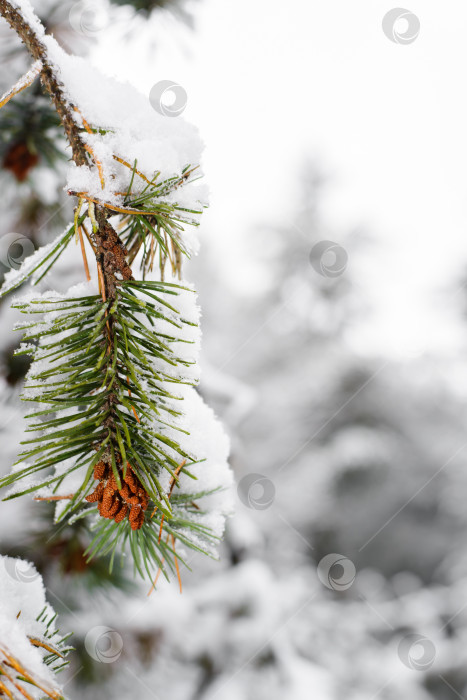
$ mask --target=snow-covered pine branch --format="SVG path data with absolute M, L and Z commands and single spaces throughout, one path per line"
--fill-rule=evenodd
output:
M 0 556 L 0 589 L 2 593 L 0 600 L 0 696 L 21 700 L 30 700 L 47 698 L 51 700 L 62 700 L 62 693 L 55 676 L 67 663 L 65 657 L 71 648 L 67 644 L 68 637 L 62 637 L 56 626 L 56 614 L 46 600 L 44 587 L 40 575 L 30 562 L 5 556 Z
M 61 236 L 7 276 L 3 294 L 28 281 L 38 285 L 68 245 L 78 244 L 86 281 L 62 295 L 52 291 L 21 296 L 14 305 L 27 315 L 22 351 L 35 359 L 27 376 L 24 399 L 35 403 L 24 449 L 11 474 L 0 481 L 0 486 L 10 486 L 8 499 L 25 493 L 57 502 L 56 518 L 88 518 L 95 534 L 88 551 L 89 557 L 129 547 L 137 570 L 153 578 L 156 570 L 168 568 L 179 576 L 178 560 L 183 556 L 176 543 L 213 555 L 230 508 L 231 474 L 227 464 L 228 443 L 223 430 L 195 390 L 199 341 L 198 312 L 194 290 L 181 280 L 182 258 L 197 251 L 197 239 L 184 228 L 198 225 L 206 194 L 197 182 L 201 145 L 196 130 L 179 118 L 170 120 L 154 111 L 148 100 L 131 86 L 102 75 L 82 59 L 67 55 L 43 28 L 27 0 L 0 0 L 0 12 L 22 39 L 40 71 L 40 77 L 62 121 L 72 154 L 66 185 L 69 194 L 77 199 L 74 220 Z

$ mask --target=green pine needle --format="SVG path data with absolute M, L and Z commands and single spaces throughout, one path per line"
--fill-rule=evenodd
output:
M 83 471 L 83 482 L 62 509 L 58 521 L 81 513 L 95 515 L 98 511 L 85 500 L 96 484 L 93 478 L 94 467 L 106 454 L 110 454 L 112 471 L 120 489 L 121 485 L 119 466 L 129 464 L 150 498 L 143 528 L 132 532 L 128 518 L 119 523 L 99 517 L 93 526 L 94 538 L 86 552 L 90 556 L 114 554 L 119 546 L 128 546 L 133 556 L 136 570 L 142 575 L 154 576 L 154 569 L 164 565 L 173 571 L 175 554 L 165 539 L 171 534 L 185 546 L 198 551 L 209 552 L 214 539 L 202 524 L 194 500 L 207 494 L 192 495 L 188 502 L 176 488 L 171 500 L 161 485 L 161 476 L 167 472 L 175 486 L 178 479 L 175 472 L 184 459 L 183 474 L 195 478 L 190 468 L 196 461 L 173 436 L 188 433 L 178 423 L 183 411 L 171 387 L 190 382 L 185 375 L 191 363 L 179 355 L 180 343 L 187 343 L 183 329 L 189 324 L 177 310 L 177 297 L 192 291 L 172 283 L 131 281 L 119 285 L 114 302 L 105 302 L 98 295 L 75 298 L 43 298 L 16 302 L 13 306 L 29 316 L 39 314 L 38 318 L 24 325 L 25 352 L 32 354 L 34 361 L 26 379 L 24 399 L 39 405 L 39 409 L 29 414 L 29 425 L 15 472 L 0 479 L 0 486 L 15 486 L 8 498 L 33 493 L 48 486 L 54 495 L 60 492 L 67 477 L 79 469 Z M 161 539 L 161 518 L 165 535 Z

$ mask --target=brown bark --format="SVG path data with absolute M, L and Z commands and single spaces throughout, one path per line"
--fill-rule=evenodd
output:
M 18 10 L 7 0 L 0 0 L 0 15 L 4 17 L 23 42 L 33 58 L 42 62 L 43 67 L 40 74 L 41 82 L 50 96 L 63 125 L 71 149 L 74 162 L 79 166 L 89 164 L 85 145 L 81 138 L 80 129 L 73 117 L 73 105 L 69 104 L 65 96 L 62 85 L 48 59 L 46 47 Z M 115 287 L 118 282 L 117 272 L 122 280 L 132 279 L 131 269 L 126 262 L 127 251 L 117 234 L 107 219 L 109 214 L 104 206 L 98 205 L 96 209 L 96 218 L 100 228 L 95 234 L 98 256 L 98 262 L 103 270 L 106 296 L 109 300 L 115 297 Z

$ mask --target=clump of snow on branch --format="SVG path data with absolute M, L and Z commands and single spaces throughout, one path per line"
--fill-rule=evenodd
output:
M 136 160 L 138 169 L 151 180 L 157 168 L 160 181 L 181 173 L 185 167 L 199 163 L 203 146 L 196 128 L 184 121 L 181 117 L 169 118 L 156 112 L 151 105 L 148 96 L 141 93 L 133 86 L 102 74 L 91 64 L 82 58 L 66 54 L 52 37 L 46 36 L 43 41 L 47 49 L 48 58 L 62 81 L 66 98 L 75 109 L 75 120 L 80 127 L 91 126 L 92 133 L 83 133 L 82 139 L 90 148 L 102 165 L 105 183 L 103 188 L 97 167 L 78 166 L 70 164 L 67 183 L 68 189 L 75 192 L 86 192 L 110 203 L 122 203 L 122 197 L 118 192 L 126 192 L 131 174 L 126 166 L 116 160 L 114 155 L 133 165 Z M 207 187 L 193 184 L 187 179 L 170 197 L 169 201 L 175 201 L 187 209 L 198 209 L 207 203 Z M 145 182 L 137 177 L 134 183 L 136 189 L 144 186 Z
M 41 577 L 32 564 L 23 560 L 0 555 L 0 663 L 2 659 L 2 653 L 6 652 L 16 658 L 31 676 L 58 691 L 53 671 L 44 663 L 44 656 L 49 652 L 31 643 L 31 637 L 43 641 L 47 632 L 46 621 L 55 613 L 46 600 L 44 587 Z M 28 684 L 28 692 L 36 698 L 43 697 L 44 693 Z M 47 615 L 41 614 L 45 611 Z M 38 621 L 39 616 L 42 621 Z
M 42 24 L 39 20 L 29 0 L 11 0 L 10 4 L 16 8 L 22 16 L 24 18 L 25 22 L 29 24 L 36 34 L 36 35 L 40 37 L 44 36 L 44 28 Z

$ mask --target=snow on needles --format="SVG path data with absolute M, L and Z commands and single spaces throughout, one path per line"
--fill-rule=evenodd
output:
M 5 556 L 0 556 L 0 648 L 13 655 L 29 673 L 46 682 L 46 684 L 57 688 L 53 673 L 43 662 L 44 650 L 31 644 L 30 637 L 43 639 L 46 631 L 45 623 L 36 620 L 45 607 L 49 614 L 53 614 L 53 610 L 47 602 L 45 596 L 45 590 L 41 577 L 32 564 L 26 561 Z M 43 692 L 37 690 L 28 685 L 28 693 L 34 693 L 34 697 L 43 697 Z
M 66 185 L 69 192 L 90 200 L 101 202 L 121 214 L 135 214 L 128 191 L 135 197 L 150 186 L 149 214 L 160 204 L 162 212 L 170 212 L 174 222 L 196 223 L 207 200 L 205 187 L 197 184 L 202 147 L 197 129 L 179 117 L 170 117 L 159 114 L 152 106 L 148 97 L 129 84 L 104 75 L 83 58 L 68 55 L 51 36 L 45 34 L 27 0 L 17 0 L 15 5 L 36 33 L 45 49 L 46 60 L 59 80 L 66 103 L 80 132 L 80 138 L 89 156 L 87 164 L 78 166 L 72 161 L 69 166 Z M 171 368 L 160 358 L 152 358 L 154 369 L 160 371 L 168 390 L 167 406 L 173 408 L 174 418 L 159 421 L 151 428 L 182 447 L 195 461 L 192 470 L 195 480 L 184 474 L 180 478 L 181 491 L 190 494 L 214 492 L 206 505 L 205 522 L 217 537 L 222 534 L 225 518 L 232 510 L 231 488 L 233 479 L 227 460 L 229 449 L 228 439 L 213 413 L 193 387 L 198 381 L 198 359 L 200 336 L 198 325 L 199 312 L 194 291 L 182 281 L 174 304 L 177 309 L 173 319 L 166 307 L 159 323 L 164 331 L 163 315 L 181 332 L 173 331 L 178 366 Z M 20 300 L 25 303 L 34 297 L 37 312 L 42 311 L 40 301 L 55 302 L 54 310 L 39 322 L 44 330 L 61 315 L 60 300 L 98 292 L 95 279 L 88 285 L 70 289 L 65 297 L 50 291 L 43 295 L 32 294 Z M 5 288 L 10 291 L 20 284 L 46 256 L 53 254 L 70 239 L 66 231 L 48 246 L 30 257 L 19 271 L 8 273 Z M 54 494 L 63 495 L 75 492 L 84 476 L 85 466 L 75 470 L 66 462 L 56 467 L 56 473 L 65 476 L 54 488 Z M 47 368 L 48 354 L 39 342 L 29 374 L 29 379 Z M 174 224 L 186 251 L 197 252 L 197 243 L 193 235 Z M 52 493 L 46 475 L 37 483 L 29 476 L 30 486 L 43 485 L 39 493 L 46 498 Z M 41 391 L 41 379 L 39 385 L 25 389 L 25 397 L 34 400 Z M 163 488 L 169 488 L 170 473 L 159 474 Z M 150 395 L 152 390 L 141 376 L 141 387 Z M 11 487 L 10 495 L 24 487 L 24 481 Z M 56 514 L 59 518 L 65 505 L 58 503 Z M 16 469 L 25 467 L 21 462 Z
M 102 74 L 83 58 L 67 55 L 51 36 L 44 36 L 43 42 L 47 50 L 48 59 L 61 79 L 65 96 L 69 103 L 78 110 L 74 116 L 79 126 L 91 125 L 92 133 L 83 133 L 83 140 L 93 151 L 103 167 L 105 184 L 103 189 L 97 168 L 93 167 L 70 165 L 67 183 L 68 189 L 75 192 L 83 191 L 112 203 L 122 201 L 116 193 L 126 191 L 131 174 L 128 168 L 115 160 L 115 155 L 132 165 L 136 160 L 138 169 L 151 179 L 156 171 L 160 173 L 160 180 L 176 175 L 180 176 L 185 166 L 199 164 L 203 147 L 197 129 L 179 117 L 173 118 L 161 115 L 153 109 L 147 96 L 141 93 L 133 86 Z M 176 198 L 187 208 L 197 209 L 206 204 L 206 187 L 194 186 L 188 181 L 181 186 Z M 138 186 L 137 177 L 134 184 Z
M 165 364 L 160 367 L 167 377 L 166 383 L 174 399 L 167 401 L 167 405 L 180 412 L 179 417 L 172 417 L 170 422 L 157 423 L 153 429 L 176 442 L 199 463 L 190 468 L 195 480 L 184 474 L 180 479 L 180 492 L 185 493 L 214 492 L 207 496 L 203 508 L 206 512 L 199 518 L 205 526 L 210 527 L 214 536 L 222 537 L 226 517 L 233 513 L 232 483 L 233 476 L 228 464 L 229 440 L 223 428 L 210 407 L 206 405 L 194 386 L 199 382 L 199 369 L 198 360 L 201 337 L 199 326 L 199 308 L 192 284 L 182 280 L 175 301 L 171 301 L 182 319 L 188 322 L 183 332 L 183 340 L 176 343 L 178 356 L 192 365 L 183 368 L 183 376 L 180 375 L 180 368 L 173 372 L 173 380 L 182 379 L 184 383 L 171 384 L 171 372 Z M 73 493 L 78 489 L 86 472 L 86 466 L 70 472 L 73 460 L 68 460 L 55 467 L 55 476 L 62 475 L 63 479 L 58 489 L 45 485 L 36 493 L 43 497 Z M 71 287 L 65 295 L 50 290 L 42 294 L 32 291 L 21 297 L 21 302 L 35 301 L 39 311 L 41 301 L 59 302 L 63 299 L 77 298 L 98 293 L 95 280 Z M 30 476 L 11 486 L 8 495 L 47 481 L 50 476 L 46 475 L 39 478 Z M 41 357 L 41 349 L 39 346 L 30 372 L 42 371 L 48 367 L 48 360 Z M 169 488 L 170 474 L 163 470 L 159 477 L 163 488 Z M 57 311 L 48 312 L 46 326 L 52 324 L 60 315 L 59 306 Z M 31 399 L 41 391 L 26 388 L 22 394 Z M 56 508 L 56 519 L 60 517 L 67 502 L 58 502 Z M 27 464 L 21 461 L 11 471 L 23 469 Z M 165 331 L 164 321 L 160 320 L 160 330 Z M 172 448 L 166 447 L 168 452 L 172 454 Z M 156 358 L 153 366 L 157 368 Z M 174 459 L 177 453 L 173 452 Z

